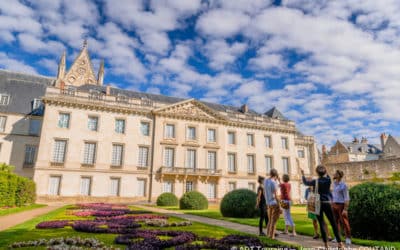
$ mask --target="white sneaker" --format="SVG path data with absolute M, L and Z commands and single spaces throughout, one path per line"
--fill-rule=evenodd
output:
M 335 237 L 331 242 L 333 243 L 337 243 L 337 241 Z
M 346 238 L 345 241 L 346 245 L 351 245 L 351 239 L 350 238 Z

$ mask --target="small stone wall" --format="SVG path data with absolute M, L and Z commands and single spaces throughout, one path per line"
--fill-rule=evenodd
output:
M 328 168 L 328 172 L 332 177 L 334 172 L 338 169 L 343 171 L 345 175 L 344 180 L 351 186 L 363 182 L 376 180 L 381 179 L 385 180 L 393 176 L 393 173 L 400 172 L 400 158 L 395 158 L 391 159 L 383 159 L 368 161 L 351 162 L 330 164 L 326 164 L 327 170 Z
M 104 197 L 82 196 L 50 196 L 44 195 L 42 196 L 38 196 L 36 200 L 36 203 L 42 204 L 57 203 L 67 204 L 80 203 L 91 203 L 95 202 L 110 203 L 122 203 L 127 204 L 125 203 L 143 202 L 147 202 L 147 198 L 123 197 Z

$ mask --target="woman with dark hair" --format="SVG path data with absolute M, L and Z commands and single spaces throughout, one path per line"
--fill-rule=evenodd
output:
M 263 223 L 265 220 L 265 224 L 267 227 L 268 223 L 267 208 L 266 204 L 264 186 L 263 187 L 264 177 L 260 176 L 258 178 L 259 187 L 258 185 L 257 196 L 257 200 L 256 207 L 259 208 L 260 215 L 259 224 L 259 235 L 261 236 L 265 236 L 265 234 L 262 229 L 263 227 Z
M 309 180 L 309 181 L 305 178 L 303 169 L 301 171 L 303 184 L 308 186 L 312 186 L 315 188 L 317 181 L 318 183 L 318 192 L 320 196 L 321 205 L 319 214 L 317 214 L 317 218 L 320 226 L 320 230 L 325 247 L 328 248 L 327 238 L 327 234 L 323 215 L 325 214 L 329 221 L 332 227 L 333 231 L 338 243 L 338 248 L 343 248 L 343 244 L 342 244 L 340 236 L 338 232 L 338 228 L 333 214 L 331 203 L 331 194 L 330 189 L 331 183 L 331 179 L 327 173 L 325 166 L 319 164 L 316 168 L 316 172 L 318 175 L 318 179 Z

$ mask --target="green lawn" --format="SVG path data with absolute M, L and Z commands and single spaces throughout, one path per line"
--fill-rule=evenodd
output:
M 78 236 L 82 238 L 96 238 L 103 242 L 108 246 L 112 247 L 116 247 L 121 249 L 125 249 L 126 245 L 120 245 L 114 244 L 114 240 L 117 235 L 113 234 L 100 234 L 76 232 L 70 226 L 62 229 L 36 229 L 35 225 L 43 221 L 56 220 L 66 220 L 89 219 L 72 215 L 67 211 L 73 206 L 65 206 L 42 216 L 40 216 L 22 224 L 16 226 L 4 231 L 0 232 L 0 249 L 7 249 L 7 246 L 14 242 L 26 241 L 44 238 L 47 239 L 61 237 L 71 237 Z M 247 235 L 234 230 L 220 227 L 210 226 L 205 224 L 193 222 L 191 226 L 185 226 L 169 228 L 158 228 L 150 227 L 153 229 L 187 231 L 193 232 L 199 236 L 219 238 L 231 234 Z M 285 243 L 261 237 L 262 242 L 267 245 L 275 245 L 279 244 L 283 246 L 290 246 Z M 175 222 L 182 221 L 182 219 L 174 217 L 170 217 L 167 222 Z M 44 249 L 44 248 L 24 248 L 22 249 Z M 129 207 L 132 209 L 137 210 L 137 208 Z M 144 226 L 140 228 L 151 228 Z M 211 231 L 213 235 L 209 235 Z
M 258 227 L 259 219 L 257 218 L 237 218 L 223 217 L 219 210 L 218 205 L 210 205 L 208 210 L 181 210 L 177 207 L 159 207 L 171 210 L 178 210 L 183 212 L 189 214 L 197 215 L 211 218 L 224 220 L 252 226 Z M 310 219 L 308 219 L 305 206 L 296 205 L 292 207 L 292 216 L 294 221 L 296 225 L 296 230 L 298 234 L 313 236 L 314 232 L 312 222 Z M 351 241 L 355 244 L 370 246 L 392 246 L 397 248 L 395 249 L 400 249 L 400 242 L 377 241 L 371 240 L 366 240 L 354 238 Z M 285 226 L 284 220 L 282 215 L 279 220 L 277 224 L 277 230 L 284 230 Z M 332 230 L 331 235 L 333 236 Z
M 31 204 L 33 205 L 29 205 L 20 207 L 4 208 L 0 208 L 0 216 L 3 216 L 15 213 L 26 211 L 38 208 L 44 207 L 47 205 L 39 204 Z

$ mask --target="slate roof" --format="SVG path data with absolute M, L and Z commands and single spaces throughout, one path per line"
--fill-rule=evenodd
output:
M 45 93 L 47 87 L 53 83 L 54 79 L 55 78 L 51 78 L 20 73 L 11 72 L 3 70 L 0 70 L 0 93 L 7 94 L 11 97 L 8 105 L 0 105 L 0 112 L 9 113 L 17 113 L 27 115 L 43 115 L 43 108 L 32 110 L 32 106 L 34 98 L 41 98 Z
M 276 119 L 285 120 L 289 120 L 275 107 L 272 108 L 266 112 L 264 114 L 272 118 Z
M 392 136 L 396 141 L 400 146 L 400 137 L 396 137 Z
M 347 149 L 350 147 L 352 147 L 352 153 L 360 153 L 377 154 L 381 154 L 382 152 L 381 146 L 377 144 L 360 143 L 348 142 L 342 142 L 342 143 Z
M 18 113 L 22 114 L 43 115 L 43 110 L 36 110 L 32 111 L 32 103 L 35 98 L 41 98 L 45 93 L 46 87 L 52 85 L 56 79 L 54 78 L 42 76 L 36 76 L 28 74 L 12 72 L 4 70 L 0 70 L 0 93 L 6 93 L 11 95 L 11 99 L 9 105 L 5 106 L 0 106 L 0 112 Z M 160 102 L 168 104 L 172 104 L 186 100 L 186 98 L 180 98 L 134 91 L 115 88 L 110 88 L 111 95 L 116 95 L 120 94 L 132 98 L 145 98 L 156 102 Z M 232 106 L 200 101 L 201 102 L 213 110 L 223 112 L 238 113 L 243 114 L 240 108 Z M 106 86 L 101 86 L 89 84 L 86 84 L 81 86 L 77 87 L 78 91 L 85 91 L 96 90 L 106 93 Z M 275 119 L 288 120 L 276 107 L 274 107 L 264 114 L 265 115 Z M 253 110 L 249 109 L 247 114 L 258 115 L 262 115 Z

